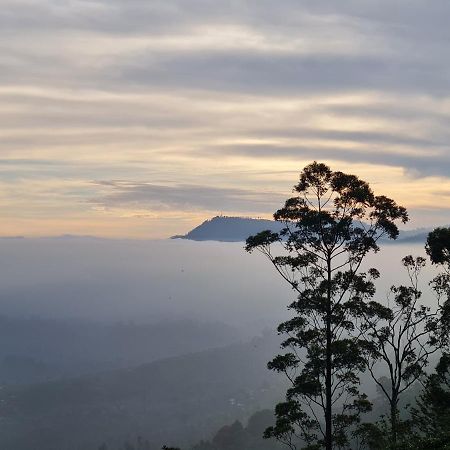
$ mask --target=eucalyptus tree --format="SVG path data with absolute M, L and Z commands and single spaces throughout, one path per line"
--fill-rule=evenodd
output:
M 276 406 L 276 424 L 266 430 L 265 436 L 276 438 L 292 449 L 297 448 L 296 440 L 301 440 L 311 449 L 324 447 L 328 450 L 348 446 L 348 429 L 358 421 L 359 414 L 371 407 L 366 397 L 358 392 L 359 372 L 365 368 L 364 341 L 357 336 L 354 323 L 356 300 L 369 301 L 375 293 L 374 280 L 379 274 L 376 269 L 361 271 L 362 262 L 369 253 L 378 251 L 380 238 L 396 239 L 398 235 L 397 221 L 406 222 L 408 218 L 406 210 L 387 197 L 375 195 L 368 184 L 354 175 L 332 170 L 325 164 L 315 162 L 303 168 L 298 184 L 294 186 L 294 196 L 286 201 L 284 206 L 274 214 L 274 219 L 284 225 L 279 233 L 265 231 L 247 238 L 246 251 L 258 250 L 267 257 L 277 271 L 296 293 L 297 298 L 288 307 L 294 314 L 291 319 L 279 325 L 278 331 L 287 336 L 282 345 L 288 351 L 277 356 L 268 364 L 269 368 L 285 374 L 291 382 L 285 401 Z
M 450 449 L 450 341 L 450 227 L 438 227 L 427 236 L 426 251 L 432 263 L 441 268 L 441 272 L 432 280 L 431 285 L 436 293 L 440 307 L 440 311 L 438 335 L 441 344 L 444 351 L 434 373 L 430 374 L 426 379 L 423 391 L 419 397 L 416 406 L 412 411 L 414 428 L 419 431 L 420 441 L 419 439 L 420 448 Z
M 432 281 L 431 285 L 436 293 L 441 306 L 440 329 L 440 336 L 443 346 L 447 347 L 447 351 L 450 351 L 450 261 L 450 227 L 438 227 L 428 234 L 426 245 L 426 251 L 433 265 L 437 266 L 442 270 Z
M 385 305 L 376 302 L 360 303 L 358 309 L 361 321 L 357 322 L 361 335 L 365 339 L 368 351 L 366 361 L 368 370 L 377 386 L 389 403 L 389 424 L 384 437 L 388 446 L 395 448 L 409 440 L 408 427 L 403 426 L 400 433 L 399 402 L 402 394 L 418 381 L 422 383 L 425 378 L 425 392 L 428 397 L 422 397 L 418 407 L 413 410 L 413 416 L 416 420 L 421 412 L 422 422 L 415 420 L 418 425 L 425 423 L 427 403 L 431 399 L 432 393 L 437 391 L 436 384 L 438 380 L 442 381 L 448 367 L 448 358 L 445 353 L 436 373 L 427 378 L 425 371 L 431 355 L 449 345 L 450 314 L 450 228 L 437 228 L 428 235 L 425 249 L 432 263 L 443 270 L 429 283 L 436 296 L 434 303 L 429 297 L 426 305 L 421 303 L 422 293 L 419 287 L 420 274 L 426 262 L 424 257 L 405 256 L 402 261 L 409 277 L 409 286 L 392 286 L 390 301 Z M 386 376 L 380 379 L 379 374 L 380 366 L 384 366 Z M 431 417 L 433 405 L 429 403 Z
M 422 257 L 403 257 L 402 262 L 408 274 L 409 285 L 392 286 L 387 304 L 383 304 L 373 301 L 363 303 L 359 301 L 356 309 L 360 315 L 356 325 L 365 344 L 367 352 L 365 361 L 370 375 L 389 404 L 388 427 L 384 426 L 386 433 L 384 437 L 387 448 L 395 449 L 409 439 L 408 428 L 401 423 L 399 415 L 399 404 L 402 394 L 425 376 L 425 369 L 428 364 L 430 356 L 442 349 L 442 341 L 439 336 L 441 311 L 441 304 L 438 300 L 434 306 L 428 299 L 428 306 L 421 303 L 422 294 L 419 284 L 420 274 L 427 261 Z M 381 370 L 384 376 L 380 377 Z

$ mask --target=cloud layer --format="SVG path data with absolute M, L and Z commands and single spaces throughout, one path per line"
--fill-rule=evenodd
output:
M 390 195 L 410 208 L 416 226 L 450 222 L 449 206 L 450 140 L 450 57 L 448 48 L 450 4 L 444 1 L 299 1 L 237 0 L 219 3 L 212 0 L 119 1 L 115 0 L 4 0 L 0 14 L 0 204 L 4 218 L 0 234 L 45 234 L 76 233 L 115 236 L 160 237 L 182 232 L 213 213 L 269 215 L 289 193 L 300 169 L 313 159 L 324 160 L 337 169 L 352 171 L 369 180 L 379 192 Z

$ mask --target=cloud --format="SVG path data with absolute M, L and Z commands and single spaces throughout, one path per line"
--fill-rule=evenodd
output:
M 131 56 L 126 56 L 110 67 L 105 68 L 113 84 L 123 83 L 127 80 L 141 87 L 155 86 L 161 88 L 169 88 L 182 85 L 186 88 L 267 95 L 293 95 L 317 93 L 332 93 L 351 90 L 355 91 L 378 90 L 388 92 L 421 93 L 432 96 L 445 95 L 450 86 L 448 76 L 449 66 L 439 58 L 425 63 L 413 60 L 396 53 L 371 55 L 370 52 L 355 54 L 350 50 L 339 51 L 331 49 L 326 53 L 314 52 L 314 45 L 306 55 L 303 51 L 282 52 L 253 49 L 247 49 L 243 46 L 232 50 L 224 49 L 210 49 L 202 51 L 143 51 Z
M 108 233 L 144 232 L 119 223 L 124 216 L 159 217 L 194 211 L 196 219 L 221 210 L 245 214 L 272 212 L 296 181 L 295 172 L 312 159 L 325 160 L 374 180 L 383 180 L 390 195 L 406 198 L 411 206 L 421 207 L 449 183 L 450 58 L 448 54 L 450 2 L 440 0 L 429 2 L 414 0 L 387 1 L 327 0 L 306 1 L 236 0 L 221 3 L 214 0 L 74 0 L 3 0 L 0 16 L 0 170 L 9 187 L 4 211 L 11 219 L 10 230 L 28 210 L 29 224 L 48 216 L 38 229 L 46 229 L 50 220 L 84 225 L 81 230 L 61 230 L 91 235 L 90 222 L 97 233 L 107 222 Z M 91 184 L 91 179 L 136 180 L 109 185 Z M 438 195 L 432 206 L 448 200 Z M 52 185 L 50 190 L 41 187 L 46 180 Z M 44 200 L 52 192 L 52 202 Z M 156 234 L 166 235 L 162 227 Z M 442 208 L 443 219 L 449 214 Z
M 147 183 L 140 183 L 125 181 L 103 181 L 94 183 L 100 186 L 109 188 L 113 191 L 90 202 L 106 208 L 120 208 L 141 210 L 145 209 L 154 211 L 179 210 L 201 210 L 231 212 L 239 212 L 256 211 L 270 213 L 281 204 L 282 195 L 273 192 L 261 191 L 262 192 L 235 188 L 181 184 L 173 185 L 159 185 Z
M 227 148 L 226 152 L 253 158 L 287 159 L 318 160 L 330 160 L 355 163 L 366 163 L 380 166 L 384 165 L 403 168 L 415 177 L 438 176 L 447 177 L 450 172 L 450 155 L 446 148 L 432 153 L 428 150 L 424 150 L 420 153 L 412 154 L 388 151 L 383 151 L 383 138 L 379 135 L 380 141 L 376 141 L 380 146 L 371 145 L 369 149 L 356 147 L 352 149 L 337 148 L 330 144 L 327 149 L 322 146 L 314 148 L 303 146 L 251 145 L 234 145 Z

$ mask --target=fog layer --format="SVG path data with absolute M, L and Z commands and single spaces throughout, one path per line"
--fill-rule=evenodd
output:
M 220 321 L 237 326 L 247 326 L 258 331 L 267 326 L 272 327 L 287 315 L 286 306 L 294 297 L 293 293 L 261 254 L 246 254 L 241 243 L 197 242 L 175 240 L 148 241 L 106 240 L 87 238 L 34 239 L 0 240 L 0 294 L 2 314 L 21 317 L 66 318 L 145 323 L 167 320 L 193 319 L 207 321 Z M 382 300 L 391 284 L 407 280 L 399 262 L 405 254 L 424 254 L 423 248 L 418 245 L 391 245 L 383 245 L 381 252 L 368 258 L 365 266 L 378 267 L 382 274 L 377 296 Z M 425 273 L 424 282 L 429 277 Z

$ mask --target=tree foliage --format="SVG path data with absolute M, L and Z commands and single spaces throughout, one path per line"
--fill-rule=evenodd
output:
M 444 346 L 450 347 L 450 228 L 444 228 L 440 227 L 432 231 L 428 236 L 426 246 L 426 251 L 430 258 L 433 264 L 437 265 L 442 271 L 433 279 L 431 284 L 438 297 L 438 301 L 441 306 L 440 338 Z
M 293 450 L 302 441 L 309 449 L 322 448 L 345 448 L 349 441 L 348 431 L 359 421 L 359 415 L 371 408 L 367 398 L 358 392 L 358 373 L 365 369 L 365 341 L 357 336 L 354 321 L 360 302 L 368 302 L 375 293 L 374 281 L 379 275 L 378 270 L 359 271 L 366 254 L 379 251 L 378 241 L 383 237 L 394 239 L 398 236 L 397 221 L 407 222 L 407 211 L 388 197 L 375 195 L 367 183 L 353 175 L 332 171 L 327 165 L 315 162 L 304 168 L 294 189 L 295 196 L 287 200 L 284 206 L 274 214 L 274 219 L 284 225 L 280 233 L 265 231 L 247 239 L 246 250 L 250 252 L 256 249 L 265 255 L 297 294 L 297 299 L 289 305 L 293 318 L 279 325 L 278 331 L 286 336 L 283 347 L 289 351 L 276 357 L 269 364 L 270 369 L 284 373 L 292 384 L 286 395 L 286 401 L 276 406 L 276 424 L 266 430 L 266 437 L 275 437 Z
M 360 315 L 357 326 L 361 336 L 365 339 L 367 352 L 366 362 L 369 373 L 381 392 L 389 403 L 389 427 L 385 430 L 388 437 L 390 448 L 396 448 L 401 441 L 400 436 L 407 437 L 399 428 L 405 429 L 400 422 L 398 407 L 401 395 L 423 376 L 430 356 L 441 348 L 442 344 L 439 338 L 439 321 L 441 308 L 438 301 L 435 307 L 420 304 L 422 293 L 419 287 L 419 276 L 426 262 L 424 258 L 419 257 L 405 256 L 402 261 L 403 265 L 407 271 L 410 281 L 409 285 L 393 286 L 390 291 L 391 295 L 387 306 L 373 301 L 360 305 L 359 309 Z M 387 376 L 380 379 L 378 374 L 382 369 Z
M 439 442 L 447 440 L 450 444 L 450 354 L 444 354 L 441 358 L 435 372 L 428 377 L 425 384 L 424 389 L 417 401 L 417 405 L 412 411 L 412 415 L 415 428 L 419 431 L 420 437 L 424 440 Z

